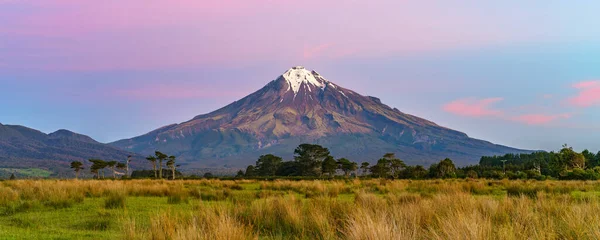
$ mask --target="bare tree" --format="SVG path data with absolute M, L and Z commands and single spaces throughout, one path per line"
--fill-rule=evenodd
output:
M 130 155 L 127 156 L 126 165 L 126 176 L 130 177 L 129 165 L 131 161 L 132 156 Z

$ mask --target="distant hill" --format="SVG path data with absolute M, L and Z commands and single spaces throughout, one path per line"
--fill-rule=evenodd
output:
M 132 155 L 139 160 L 143 159 L 136 154 L 131 153 L 105 144 L 100 143 L 87 136 L 79 134 L 66 130 L 59 130 L 53 133 L 47 134 L 34 129 L 16 125 L 6 125 L 0 124 L 0 167 L 6 172 L 10 168 L 37 168 L 51 170 L 55 175 L 69 171 L 69 165 L 71 161 L 81 161 L 88 165 L 87 160 L 91 158 L 98 158 L 102 159 L 124 161 L 128 155 Z M 137 164 L 141 164 L 140 160 Z
M 481 156 L 500 155 L 507 153 L 521 153 L 529 151 L 499 145 L 469 137 L 464 133 L 440 126 L 431 121 L 408 114 L 384 104 L 376 97 L 365 96 L 329 81 L 317 72 L 307 70 L 303 67 L 294 67 L 252 94 L 211 113 L 200 115 L 188 121 L 163 127 L 144 135 L 111 143 L 112 146 L 146 155 L 157 149 L 174 154 L 188 167 L 243 166 L 254 162 L 260 154 L 273 153 L 291 160 L 295 147 L 302 143 L 317 143 L 329 148 L 335 157 L 346 157 L 355 161 L 374 161 L 387 152 L 394 152 L 407 163 L 428 165 L 448 157 L 456 161 L 459 165 L 476 164 Z

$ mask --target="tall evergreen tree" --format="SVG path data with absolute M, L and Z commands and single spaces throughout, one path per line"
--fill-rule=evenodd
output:
M 104 172 L 102 170 L 107 167 L 107 163 L 103 160 L 97 159 L 89 159 L 89 160 L 92 164 L 91 168 L 90 166 L 90 171 L 94 174 L 95 174 L 97 179 L 101 178 L 100 177 L 100 174 Z M 102 175 L 104 175 L 103 173 Z
M 322 163 L 322 168 L 321 166 L 322 172 L 323 174 L 327 174 L 330 177 L 334 175 L 338 166 L 337 162 L 332 156 L 328 156 Z
M 396 157 L 394 153 L 386 153 L 383 158 L 386 159 L 389 163 L 392 176 L 396 178 L 399 177 L 400 172 L 406 167 L 406 164 L 401 160 Z
M 155 151 L 155 156 L 159 163 L 158 162 L 159 172 L 159 179 L 162 179 L 163 177 L 163 161 L 167 159 L 168 157 L 169 156 L 159 151 Z
M 246 169 L 245 173 L 245 177 L 254 177 L 256 176 L 255 167 L 253 165 L 249 165 Z
M 176 170 L 176 157 L 174 156 L 169 156 L 168 159 L 169 159 L 166 164 L 168 168 L 172 171 L 172 180 L 175 180 Z
M 341 158 L 337 160 L 338 166 L 338 168 L 342 171 L 344 172 L 344 176 L 347 177 L 351 174 L 350 173 L 357 170 L 358 166 L 356 162 L 352 162 L 349 160 L 345 158 Z
M 362 175 L 366 175 L 367 171 L 369 171 L 369 167 L 370 163 L 368 162 L 363 162 L 360 167 L 360 168 L 362 171 Z
M 258 176 L 275 176 L 275 175 L 283 160 L 282 158 L 271 154 L 266 154 L 268 155 L 263 155 L 259 157 L 259 158 L 256 162 L 256 167 L 255 171 Z
M 379 159 L 376 164 L 370 167 L 370 170 L 374 177 L 382 178 L 386 178 L 390 175 L 391 171 L 391 166 L 390 168 L 391 161 L 387 158 L 383 158 Z
M 441 178 L 451 178 L 456 176 L 456 168 L 452 160 L 448 158 L 446 158 L 434 166 L 430 167 L 430 170 L 433 170 L 436 177 Z
M 83 164 L 82 162 L 78 161 L 73 161 L 70 166 L 72 167 L 70 168 L 74 170 L 76 179 L 78 179 L 79 175 L 81 170 L 84 169 Z
M 157 172 L 157 168 L 156 164 L 157 158 L 154 156 L 149 156 L 145 158 L 147 159 L 146 160 L 150 161 L 152 163 L 153 167 L 154 174 L 154 178 L 157 178 L 158 176 Z
M 294 151 L 295 155 L 294 160 L 298 163 L 298 167 L 300 172 L 299 175 L 304 176 L 319 176 L 321 173 L 321 166 L 322 162 L 330 156 L 329 150 L 319 145 L 309 144 L 301 144 Z

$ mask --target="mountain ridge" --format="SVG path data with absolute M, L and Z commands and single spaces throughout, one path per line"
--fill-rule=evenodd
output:
M 9 168 L 41 168 L 51 170 L 58 174 L 70 173 L 69 165 L 71 161 L 80 161 L 87 165 L 87 160 L 93 158 L 123 161 L 129 154 L 135 157 L 137 166 L 145 162 L 141 162 L 142 157 L 136 154 L 119 149 L 96 141 L 90 137 L 67 130 L 63 129 L 47 134 L 35 129 L 19 125 L 10 125 L 0 124 L 0 167 Z

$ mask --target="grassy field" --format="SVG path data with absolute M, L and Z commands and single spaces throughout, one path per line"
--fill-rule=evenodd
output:
M 410 181 L 406 180 L 290 181 L 257 181 L 249 180 L 231 181 L 209 180 L 172 181 L 134 180 L 130 181 L 66 180 L 18 180 L 0 182 L 0 239 L 401 239 L 600 239 L 600 182 L 579 181 L 439 180 Z

